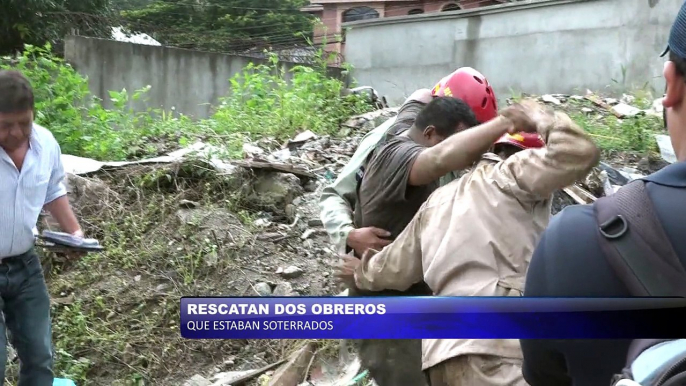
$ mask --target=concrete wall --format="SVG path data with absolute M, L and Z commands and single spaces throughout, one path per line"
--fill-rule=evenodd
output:
M 68 36 L 65 42 L 65 58 L 79 73 L 88 77 L 90 90 L 95 95 L 103 99 L 106 107 L 112 107 L 108 91 L 120 91 L 125 88 L 130 92 L 148 85 L 152 86 L 147 95 L 148 99 L 147 104 L 138 103 L 133 106 L 140 110 L 146 107 L 163 108 L 169 112 L 173 106 L 176 112 L 198 118 L 205 118 L 211 114 L 211 105 L 216 103 L 219 98 L 228 94 L 230 90 L 229 79 L 250 63 L 261 64 L 267 61 L 261 59 L 172 48 L 142 45 L 76 36 Z M 330 75 L 342 77 L 342 71 L 338 68 L 330 68 Z M 293 67 L 294 63 L 283 63 L 288 70 Z
M 661 0 L 652 8 L 647 0 L 530 0 L 519 3 L 452 12 L 417 15 L 347 23 L 346 61 L 354 66 L 353 77 L 361 84 L 370 85 L 386 96 L 391 103 L 398 104 L 415 89 L 432 87 L 440 78 L 462 66 L 471 66 L 484 73 L 492 84 L 501 101 L 510 96 L 512 91 L 538 94 L 601 91 L 609 87 L 628 89 L 648 84 L 661 94 L 664 88 L 662 73 L 664 59 L 659 56 L 666 46 L 670 28 L 683 0 Z

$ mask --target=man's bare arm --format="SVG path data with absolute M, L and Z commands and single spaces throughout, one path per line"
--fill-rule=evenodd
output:
M 536 125 L 526 114 L 520 106 L 515 105 L 508 108 L 498 117 L 488 122 L 455 134 L 438 144 L 421 152 L 413 164 L 408 181 L 409 185 L 418 186 L 429 184 L 450 172 L 466 169 L 479 159 L 493 144 L 499 137 L 509 132 L 523 131 L 532 132 L 536 130 Z
M 59 224 L 62 231 L 75 235 L 83 236 L 79 223 L 70 206 L 68 196 L 64 195 L 52 201 L 45 205 L 45 208 Z

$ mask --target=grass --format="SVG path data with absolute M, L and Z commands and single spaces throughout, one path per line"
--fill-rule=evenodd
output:
M 597 106 L 585 99 L 581 100 L 570 98 L 560 107 L 554 106 L 565 111 L 569 116 L 591 136 L 604 153 L 622 152 L 636 154 L 652 154 L 658 152 L 658 148 L 654 135 L 664 133 L 664 124 L 662 118 L 651 115 L 641 115 L 631 118 L 619 119 L 610 112 Z M 634 99 L 630 104 L 642 110 L 646 110 L 651 108 L 654 100 L 652 94 L 644 87 L 631 93 Z M 510 100 L 515 103 L 524 97 L 521 93 L 510 90 Z M 589 113 L 582 111 L 582 109 L 591 109 Z
M 650 115 L 637 116 L 631 118 L 619 119 L 610 112 L 593 105 L 590 101 L 569 99 L 567 110 L 572 119 L 591 135 L 602 150 L 607 152 L 653 153 L 659 150 L 654 135 L 664 132 L 664 126 L 661 118 Z M 652 99 L 646 97 L 637 99 L 632 105 L 645 110 L 652 105 Z M 586 113 L 581 111 L 583 107 L 593 109 L 593 113 Z
M 90 255 L 74 263 L 64 262 L 48 254 L 43 259 L 51 296 L 59 301 L 52 308 L 56 376 L 73 379 L 79 384 L 151 385 L 185 367 L 198 369 L 222 362 L 221 355 L 260 356 L 267 361 L 281 358 L 293 349 L 296 341 L 256 341 L 247 346 L 245 341 L 186 341 L 180 337 L 178 323 L 179 297 L 197 295 L 246 295 L 252 281 L 260 279 L 262 273 L 254 267 L 254 260 L 274 253 L 265 243 L 256 246 L 254 237 L 238 241 L 200 230 L 197 224 L 184 224 L 176 217 L 181 199 L 198 202 L 203 208 L 234 213 L 238 233 L 250 234 L 255 218 L 255 209 L 248 206 L 245 199 L 253 175 L 239 174 L 220 176 L 201 162 L 179 165 L 130 167 L 92 177 L 97 184 L 73 205 L 87 234 L 100 240 L 108 249 L 103 253 Z M 211 118 L 198 121 L 157 109 L 137 112 L 130 108 L 131 102 L 144 100 L 150 89 L 110 91 L 114 109 L 105 109 L 98 98 L 90 94 L 87 80 L 62 60 L 52 55 L 50 47 L 27 46 L 21 56 L 0 58 L 0 68 L 18 69 L 32 81 L 36 95 L 36 121 L 50 129 L 62 146 L 63 153 L 105 160 L 135 159 L 163 154 L 196 141 L 220 145 L 227 150 L 223 157 L 241 158 L 243 142 L 268 136 L 280 142 L 305 129 L 320 134 L 338 134 L 341 122 L 352 115 L 368 111 L 370 107 L 358 96 L 342 96 L 343 82 L 325 75 L 326 58 L 321 57 L 320 65 L 312 67 L 297 66 L 287 75 L 273 55 L 268 65 L 248 66 L 231 80 L 232 94 L 222 97 Z M 7 374 L 8 385 L 16 381 L 16 366 L 10 364 Z

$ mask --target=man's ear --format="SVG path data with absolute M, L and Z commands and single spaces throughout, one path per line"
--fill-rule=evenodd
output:
M 428 138 L 435 134 L 435 126 L 431 125 L 430 125 L 426 127 L 423 132 L 423 135 Z
M 684 97 L 684 93 L 686 90 L 686 85 L 684 77 L 678 74 L 675 62 L 669 61 L 665 63 L 663 73 L 666 83 L 666 94 L 662 104 L 666 108 L 677 106 L 681 103 Z

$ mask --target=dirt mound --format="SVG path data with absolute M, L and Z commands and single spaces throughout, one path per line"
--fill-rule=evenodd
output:
M 245 296 L 276 295 L 325 295 L 335 291 L 329 273 L 335 256 L 327 246 L 327 237 L 318 229 L 311 229 L 307 224 L 313 219 L 306 215 L 294 223 L 286 223 L 285 207 L 304 191 L 305 182 L 293 174 L 240 172 L 230 176 L 219 176 L 198 164 L 176 164 L 160 166 L 144 166 L 104 172 L 86 178 L 71 176 L 75 208 L 88 234 L 101 240 L 108 249 L 106 253 L 91 255 L 72 265 L 46 258 L 46 267 L 54 268 L 48 277 L 51 293 L 57 301 L 53 310 L 55 335 L 70 338 L 57 340 L 57 366 L 73 378 L 92 384 L 116 384 L 124 378 L 141 378 L 147 384 L 173 384 L 188 377 L 188 368 L 202 369 L 226 363 L 219 370 L 256 368 L 280 359 L 289 348 L 288 342 L 270 341 L 189 341 L 181 339 L 178 332 L 179 300 L 181 296 L 222 295 Z M 274 211 L 261 212 L 266 205 Z
M 327 295 L 337 293 L 331 273 L 336 256 L 321 225 L 317 201 L 321 190 L 347 161 L 365 132 L 395 114 L 390 109 L 353 120 L 348 125 L 348 139 L 314 138 L 281 145 L 266 139 L 247 149 L 269 155 L 262 158 L 246 153 L 250 158 L 223 172 L 217 172 L 208 162 L 190 159 L 166 164 L 137 164 L 118 167 L 106 167 L 84 176 L 70 175 L 68 180 L 70 199 L 88 235 L 98 239 L 108 248 L 104 254 L 92 254 L 77 262 L 64 261 L 46 253 L 44 260 L 50 291 L 54 301 L 53 310 L 57 373 L 81 384 L 106 385 L 142 384 L 166 385 L 181 384 L 195 373 L 204 374 L 255 369 L 285 358 L 295 347 L 292 341 L 193 341 L 181 339 L 178 328 L 179 300 L 182 296 L 288 296 Z M 40 228 L 52 228 L 56 225 L 47 217 Z

